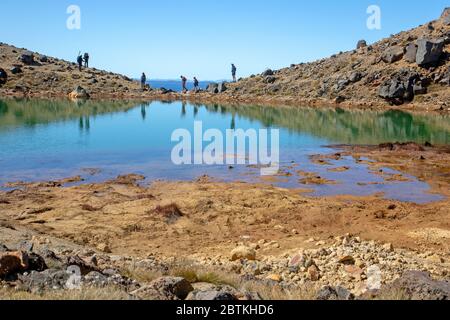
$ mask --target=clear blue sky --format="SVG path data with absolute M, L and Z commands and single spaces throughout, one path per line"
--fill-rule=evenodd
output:
M 279 68 L 295 63 L 305 62 L 328 56 L 336 52 L 353 49 L 360 38 L 372 42 L 400 31 L 408 29 L 438 18 L 444 7 L 449 6 L 449 0 L 431 0 L 427 1 L 409 0 L 302 0 L 194 0 L 190 1 L 178 0 L 71 0 L 40 0 L 34 1 L 0 0 L 1 23 L 0 41 L 69 60 L 74 60 L 79 50 L 90 52 L 92 66 L 123 73 L 137 78 L 143 70 L 152 78 L 178 78 L 180 74 L 211 80 L 229 78 L 230 63 L 234 62 L 238 68 L 238 76 L 245 76 L 263 71 L 266 67 Z M 380 5 L 382 12 L 382 30 L 369 30 L 366 26 L 368 5 Z M 66 29 L 67 7 L 76 3 L 81 9 L 81 30 L 70 30 Z

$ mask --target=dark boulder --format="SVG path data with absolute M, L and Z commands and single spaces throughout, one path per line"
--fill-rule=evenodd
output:
M 10 70 L 11 73 L 14 74 L 19 74 L 23 72 L 20 66 L 13 66 Z
M 357 44 L 357 49 L 361 49 L 362 48 L 367 47 L 367 42 L 364 40 L 359 40 Z
M 352 84 L 353 83 L 359 82 L 362 79 L 363 75 L 363 74 L 359 72 L 355 72 L 350 75 L 349 80 Z
M 401 69 L 398 73 L 394 74 L 391 78 L 382 83 L 379 89 L 378 93 L 380 97 L 394 104 L 402 104 L 407 101 L 412 101 L 414 97 L 414 85 L 420 81 L 420 74 L 414 71 L 407 69 Z
M 334 287 L 326 286 L 322 288 L 321 288 L 317 294 L 316 299 L 320 301 L 335 300 L 354 300 L 355 296 L 348 290 L 344 288 L 340 287 Z
M 388 286 L 382 287 L 379 294 L 388 293 L 392 291 L 401 291 L 406 295 L 408 299 L 415 300 L 434 300 L 432 301 L 450 300 L 450 283 L 447 281 L 439 281 L 432 279 L 429 273 L 416 271 L 407 271 L 398 279 Z
M 271 84 L 272 84 L 276 81 L 276 77 L 272 76 L 268 76 L 264 78 L 264 83 Z
M 393 63 L 398 61 L 401 60 L 404 54 L 404 48 L 400 46 L 394 46 L 385 50 L 382 55 L 382 60 L 387 63 Z
M 408 62 L 412 63 L 416 62 L 417 51 L 417 47 L 413 42 L 406 47 L 405 52 L 404 59 Z
M 261 75 L 264 77 L 271 76 L 275 75 L 274 74 L 273 70 L 269 69 L 265 70 Z
M 416 63 L 421 66 L 436 64 L 440 59 L 443 53 L 444 43 L 443 39 L 434 40 L 424 39 L 420 39 L 416 42 L 418 46 L 416 58 Z
M 39 61 L 43 63 L 47 63 L 48 61 L 48 57 L 44 55 L 39 57 Z
M 30 51 L 26 51 L 20 55 L 18 59 L 18 60 L 27 65 L 31 65 L 35 63 L 34 56 L 33 52 Z
M 0 85 L 2 85 L 6 84 L 7 80 L 7 74 L 5 70 L 1 68 L 0 69 Z

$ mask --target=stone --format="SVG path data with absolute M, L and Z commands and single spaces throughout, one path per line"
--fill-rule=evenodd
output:
M 194 290 L 192 286 L 186 279 L 179 277 L 162 277 L 151 282 L 150 286 L 158 291 L 174 295 L 177 299 L 183 300 L 187 297 L 190 292 Z
M 264 77 L 271 76 L 275 75 L 274 74 L 273 70 L 269 69 L 265 70 L 261 75 Z
M 358 72 L 355 72 L 350 75 L 349 80 L 351 83 L 355 83 L 360 81 L 361 80 L 363 76 L 362 73 Z
M 222 93 L 226 91 L 227 89 L 226 82 L 221 82 L 218 86 L 217 88 L 218 92 L 218 93 Z
M 432 300 L 436 301 L 441 300 L 450 300 L 450 283 L 446 281 L 440 281 L 432 279 L 429 273 L 416 271 L 406 271 L 400 278 L 396 280 L 390 285 L 385 286 L 380 289 L 380 294 L 394 290 L 399 290 L 407 295 L 410 300 Z
M 48 61 L 48 57 L 44 55 L 43 55 L 39 57 L 39 61 L 43 63 L 47 63 Z
M 95 266 L 91 264 L 79 257 L 80 256 L 74 255 L 76 256 L 71 256 L 67 257 L 65 263 L 66 267 L 69 267 L 74 266 L 78 267 L 80 271 L 83 276 L 88 274 L 91 272 L 95 271 L 99 271 L 99 269 Z
M 314 282 L 319 280 L 320 276 L 319 270 L 316 265 L 312 265 L 308 268 L 307 272 L 310 280 Z
M 278 283 L 282 281 L 282 277 L 278 274 L 271 274 L 265 278 L 268 280 L 273 281 Z
M 389 48 L 384 51 L 381 57 L 384 62 L 389 63 L 393 63 L 398 61 L 402 59 L 404 54 L 404 48 L 400 46 L 394 46 Z
M 188 296 L 186 300 L 193 301 L 236 301 L 239 299 L 230 293 L 216 290 L 209 290 L 207 291 L 199 291 L 201 292 L 192 293 Z
M 416 47 L 418 46 L 413 43 L 410 43 L 405 49 L 405 53 L 404 58 L 407 62 L 414 63 L 416 62 L 417 50 L 418 48 Z
M 231 251 L 231 261 L 235 261 L 237 260 L 244 259 L 253 261 L 256 260 L 256 251 L 253 249 L 249 247 L 245 246 L 240 246 Z
M 76 89 L 69 94 L 69 99 L 73 100 L 82 99 L 89 99 L 90 97 L 90 96 L 85 89 L 80 86 L 79 85 Z
M 394 251 L 394 248 L 392 244 L 391 243 L 387 243 L 383 245 L 383 248 L 385 251 L 392 252 Z
M 355 259 L 351 256 L 347 255 L 338 258 L 338 262 L 339 264 L 348 265 L 354 265 L 355 263 Z
M 108 244 L 105 243 L 101 243 L 97 245 L 97 249 L 102 252 L 107 253 L 112 253 L 112 252 Z
M 416 57 L 416 63 L 421 66 L 425 66 L 437 63 L 440 59 L 443 53 L 444 43 L 443 39 L 434 40 L 424 39 L 420 39 L 416 41 L 418 47 Z
M 297 254 L 290 259 L 289 263 L 289 267 L 303 267 L 305 263 L 305 257 L 303 255 L 299 254 Z
M 380 86 L 378 91 L 378 95 L 382 98 L 394 104 L 402 104 L 406 101 L 412 101 L 414 97 L 414 86 L 420 79 L 420 74 L 414 71 L 407 69 L 403 69 L 398 72 L 392 75 L 391 78 L 383 82 Z
M 52 290 L 65 289 L 68 281 L 71 275 L 64 270 L 48 269 L 42 272 L 33 271 L 29 274 L 19 275 L 19 279 L 21 282 L 25 290 L 34 293 L 38 293 L 47 290 Z
M 441 16 L 441 18 L 440 18 L 444 25 L 445 25 L 449 26 L 450 24 L 450 7 L 446 7 L 448 8 L 445 8 Z
M 357 44 L 357 49 L 359 49 L 367 47 L 367 42 L 364 40 L 359 40 Z
M 46 270 L 47 269 L 48 269 L 47 265 L 43 257 L 35 253 L 28 253 L 28 267 L 27 271 L 34 271 L 41 272 Z
M 316 299 L 321 301 L 336 300 L 354 300 L 355 296 L 348 290 L 342 287 L 338 286 L 339 287 L 324 286 L 319 290 L 317 294 Z
M 216 94 L 219 93 L 219 88 L 218 90 L 219 84 L 215 83 L 211 83 L 207 86 L 206 90 L 210 93 Z
M 11 73 L 14 74 L 19 74 L 23 72 L 21 68 L 18 66 L 13 66 L 10 70 Z
M 268 76 L 264 78 L 264 83 L 271 84 L 272 84 L 276 81 L 276 77 L 272 76 Z
M 0 68 L 0 85 L 2 85 L 6 84 L 8 77 L 6 71 L 4 69 Z
M 29 266 L 28 256 L 26 252 L 18 251 L 16 252 L 8 252 L 0 253 L 0 277 L 3 277 L 27 270 Z
M 18 60 L 27 65 L 31 65 L 35 63 L 34 58 L 34 53 L 33 53 L 30 51 L 26 51 L 20 55 L 18 59 Z

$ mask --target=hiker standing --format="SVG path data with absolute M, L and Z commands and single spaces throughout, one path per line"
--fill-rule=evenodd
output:
M 232 68 L 231 73 L 232 71 L 233 82 L 236 82 L 236 75 L 237 69 L 235 65 L 233 64 L 232 63 Z
M 184 93 L 188 91 L 188 90 L 186 86 L 187 82 L 187 78 L 185 76 L 181 76 L 182 86 L 182 92 Z
M 199 82 L 196 77 L 192 78 L 194 79 L 194 89 L 196 92 L 199 91 Z
M 146 77 L 145 73 L 142 73 L 141 80 L 141 89 L 144 90 L 145 88 L 147 78 Z
M 86 53 L 88 52 L 84 53 L 84 59 L 83 57 L 84 63 L 85 68 L 89 68 L 89 59 L 90 57 L 88 53 Z
M 81 52 L 80 52 L 77 58 L 77 61 L 80 73 L 82 70 L 83 58 L 81 54 Z

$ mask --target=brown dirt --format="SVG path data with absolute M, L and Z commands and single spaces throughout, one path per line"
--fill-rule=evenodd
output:
M 240 241 L 258 242 L 262 240 L 279 242 L 280 248 L 268 247 L 263 250 L 264 254 L 280 254 L 284 251 L 300 247 L 315 246 L 304 241 L 311 238 L 325 240 L 348 233 L 359 236 L 363 239 L 389 242 L 398 247 L 439 252 L 449 251 L 450 217 L 449 200 L 420 205 L 382 199 L 378 197 L 359 197 L 349 196 L 314 198 L 302 196 L 297 190 L 282 189 L 264 184 L 232 183 L 216 183 L 205 177 L 193 182 L 155 182 L 150 187 L 140 186 L 136 183 L 142 177 L 130 175 L 106 183 L 90 184 L 64 188 L 57 184 L 44 183 L 27 185 L 23 189 L 0 193 L 0 210 L 2 223 L 25 226 L 45 235 L 66 239 L 84 246 L 96 247 L 100 244 L 107 244 L 115 254 L 144 255 L 151 253 L 169 257 L 188 257 L 192 255 L 210 257 L 229 254 L 230 250 Z M 345 150 L 356 157 L 369 156 L 373 159 L 381 159 L 372 166 L 387 166 L 413 174 L 430 183 L 434 191 L 449 196 L 450 179 L 448 179 L 450 154 L 446 148 L 425 148 L 420 154 L 428 160 L 419 160 L 417 154 L 408 150 L 387 150 L 376 147 L 353 147 Z

